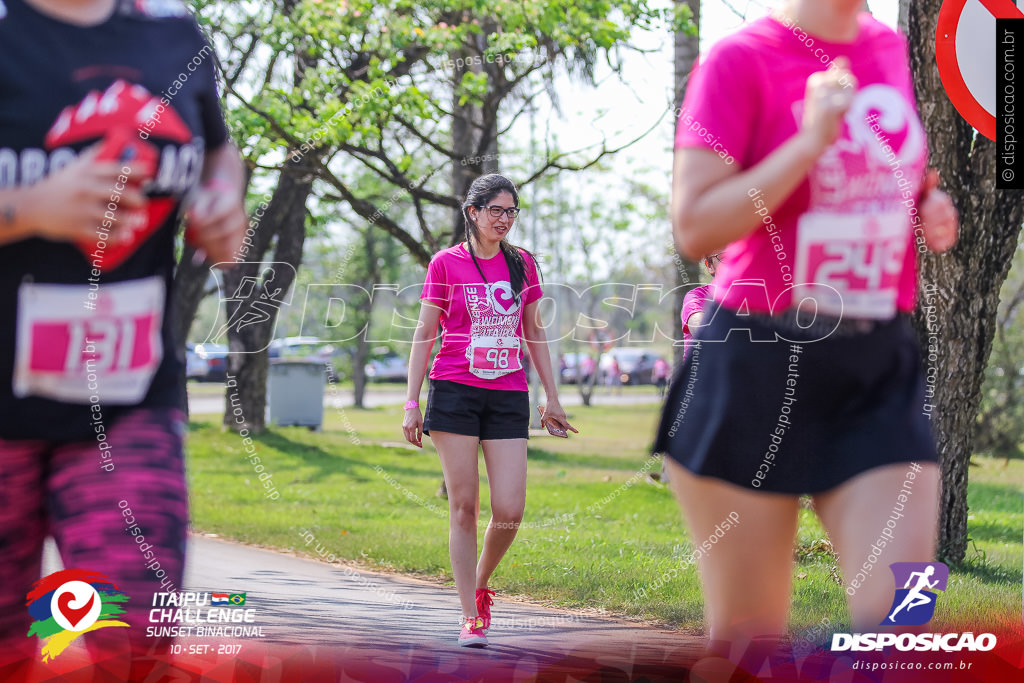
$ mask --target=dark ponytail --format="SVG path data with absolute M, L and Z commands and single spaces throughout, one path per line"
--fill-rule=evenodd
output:
M 499 174 L 488 174 L 477 178 L 469 187 L 466 198 L 462 205 L 468 250 L 482 278 L 486 280 L 472 247 L 473 240 L 477 235 L 477 226 L 469 217 L 468 208 L 472 206 L 479 208 L 486 206 L 501 192 L 507 192 L 512 196 L 514 204 L 518 208 L 519 198 L 516 187 L 510 180 Z M 514 297 L 518 302 L 527 279 L 527 267 L 523 253 L 529 254 L 540 280 L 540 268 L 533 254 L 502 239 L 498 244 L 507 265 Z

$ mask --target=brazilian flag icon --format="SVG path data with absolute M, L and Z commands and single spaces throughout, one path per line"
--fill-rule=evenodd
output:
M 234 605 L 240 606 L 245 604 L 246 600 L 246 593 L 241 593 L 239 594 L 230 594 L 228 598 L 229 602 Z

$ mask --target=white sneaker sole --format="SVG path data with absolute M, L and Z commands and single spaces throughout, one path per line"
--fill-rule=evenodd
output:
M 462 647 L 466 647 L 479 648 L 486 647 L 488 643 L 486 637 L 473 637 L 475 638 L 464 639 L 460 639 L 458 644 Z

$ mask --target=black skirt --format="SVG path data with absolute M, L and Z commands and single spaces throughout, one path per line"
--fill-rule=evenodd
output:
M 895 463 L 937 461 L 925 400 L 923 375 L 917 342 L 906 315 L 878 322 L 819 320 L 813 329 L 804 329 L 768 316 L 743 315 L 709 302 L 704 319 L 711 321 L 700 330 L 686 360 L 674 376 L 653 450 L 666 454 L 697 475 L 714 477 L 753 490 L 791 494 L 822 493 L 869 469 Z

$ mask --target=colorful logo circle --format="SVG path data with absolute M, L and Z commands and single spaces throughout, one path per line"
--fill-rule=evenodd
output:
M 115 584 L 103 574 L 91 570 L 67 569 L 45 576 L 37 582 L 27 596 L 26 603 L 29 614 L 33 618 L 27 637 L 37 636 L 42 642 L 41 651 L 43 661 L 51 660 L 65 650 L 72 642 L 85 633 L 107 627 L 129 627 L 127 623 L 114 618 L 124 613 L 123 605 L 130 597 L 119 590 Z

